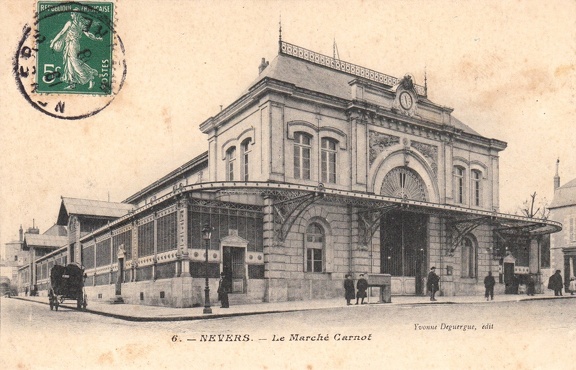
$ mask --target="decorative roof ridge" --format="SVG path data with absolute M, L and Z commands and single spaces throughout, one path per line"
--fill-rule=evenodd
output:
M 400 83 L 401 79 L 364 67 L 315 52 L 287 42 L 279 40 L 280 46 L 279 53 L 285 55 L 297 58 L 321 66 L 331 69 L 360 77 L 382 84 L 392 87 Z M 414 84 L 416 91 L 420 96 L 426 96 L 426 87 Z

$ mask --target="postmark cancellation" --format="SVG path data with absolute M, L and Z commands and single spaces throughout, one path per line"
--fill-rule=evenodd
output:
M 126 64 L 123 44 L 115 29 L 116 22 L 114 1 L 94 1 L 80 2 L 40 0 L 35 5 L 34 22 L 25 26 L 14 60 L 14 73 L 20 92 L 33 107 L 52 117 L 67 119 L 79 119 L 91 116 L 99 112 L 109 105 L 121 89 L 126 75 Z

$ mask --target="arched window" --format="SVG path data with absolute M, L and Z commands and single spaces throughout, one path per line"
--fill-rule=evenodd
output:
M 461 249 L 461 276 L 467 278 L 472 278 L 476 277 L 476 252 L 473 241 L 468 237 L 464 237 L 460 243 Z
M 381 195 L 407 199 L 426 201 L 427 197 L 424 183 L 420 176 L 414 171 L 412 169 L 404 167 L 396 167 L 386 174 L 385 178 L 384 178 L 380 192 Z
M 482 176 L 480 171 L 476 170 L 472 170 L 471 172 L 472 176 L 472 194 L 473 198 L 472 201 L 474 206 L 481 206 L 481 182 Z
M 244 140 L 241 145 L 242 155 L 242 177 L 243 181 L 249 181 L 249 157 L 251 140 L 249 137 L 248 139 Z
M 311 137 L 307 134 L 300 132 L 294 133 L 294 178 L 299 179 L 310 179 L 311 147 Z
M 318 223 L 311 223 L 308 227 L 306 233 L 306 240 L 305 244 L 306 252 L 306 272 L 323 272 L 323 261 L 325 237 L 324 229 Z
M 336 183 L 336 153 L 337 143 L 335 140 L 328 138 L 322 138 L 321 143 L 321 174 L 322 182 L 327 183 Z
M 458 166 L 454 168 L 454 201 L 463 205 L 465 197 L 465 172 L 464 168 Z
M 229 181 L 234 181 L 234 164 L 236 157 L 236 147 L 230 147 L 226 152 L 226 180 Z

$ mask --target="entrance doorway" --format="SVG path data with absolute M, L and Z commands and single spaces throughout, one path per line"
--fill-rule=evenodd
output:
M 381 273 L 392 274 L 392 294 L 419 295 L 425 294 L 423 279 L 426 273 L 427 233 L 428 215 L 397 211 L 393 211 L 382 216 L 380 222 L 381 254 Z
M 245 254 L 245 248 L 241 247 L 233 247 L 223 246 L 223 271 L 232 281 L 232 293 L 246 293 L 246 277 Z

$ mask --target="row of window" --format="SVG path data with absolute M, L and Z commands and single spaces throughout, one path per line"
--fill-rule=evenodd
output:
M 249 159 L 251 139 L 247 138 L 242 142 L 240 146 L 241 155 L 240 162 L 241 175 L 240 177 L 241 181 L 249 181 Z M 236 146 L 232 146 L 226 150 L 226 181 L 235 181 L 235 164 L 237 164 L 237 153 Z
M 454 199 L 456 203 L 463 204 L 467 204 L 467 187 L 466 170 L 462 167 L 456 166 L 453 173 L 454 175 Z M 471 204 L 478 207 L 482 205 L 482 201 L 481 196 L 482 195 L 481 188 L 482 173 L 477 170 L 471 170 Z
M 298 132 L 294 134 L 294 178 L 307 180 L 311 179 L 311 163 L 312 137 L 306 133 Z M 321 138 L 321 145 L 320 153 L 321 161 L 321 181 L 324 183 L 336 183 L 337 149 L 338 142 L 330 138 Z
M 294 170 L 294 178 L 307 180 L 311 180 L 312 136 L 298 131 L 294 136 L 294 156 L 293 160 Z M 239 166 L 240 170 L 240 177 L 241 181 L 249 181 L 250 145 L 252 139 L 248 138 L 241 143 L 240 148 L 240 165 L 238 166 L 237 150 L 236 146 L 229 147 L 226 152 L 226 181 L 233 181 L 237 179 L 235 172 Z M 337 151 L 337 141 L 329 138 L 321 138 L 321 181 L 325 183 L 336 183 Z

